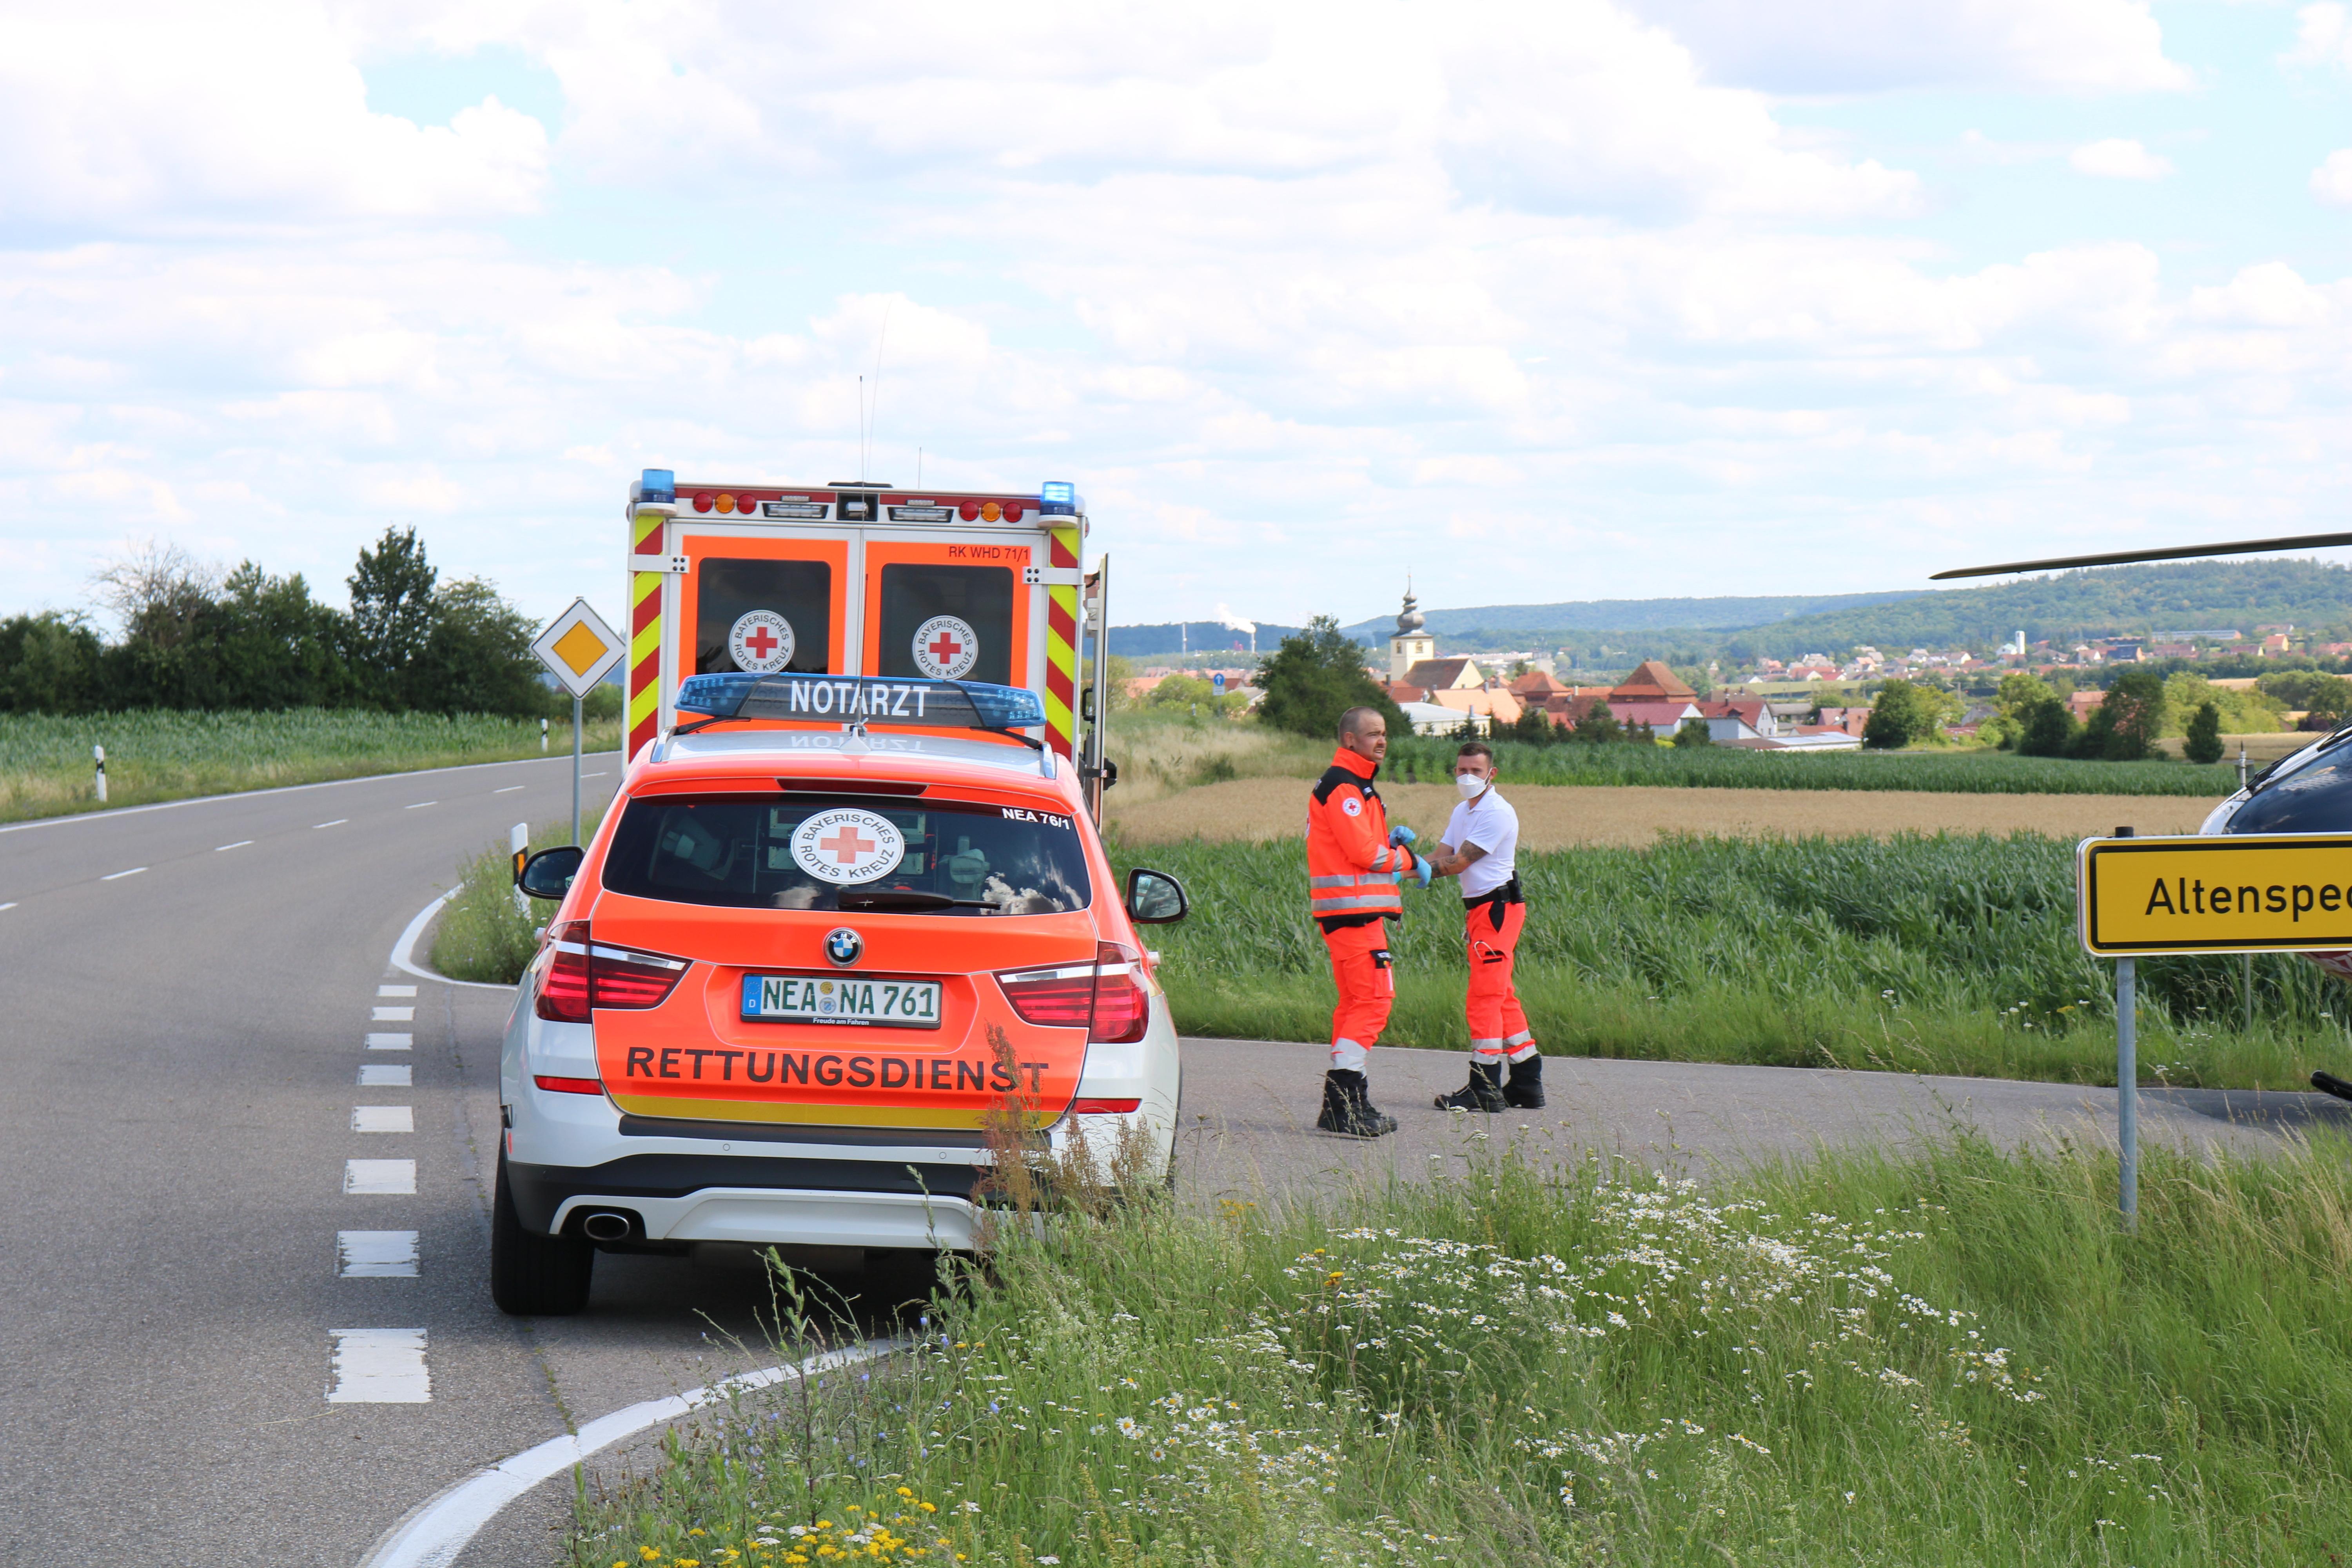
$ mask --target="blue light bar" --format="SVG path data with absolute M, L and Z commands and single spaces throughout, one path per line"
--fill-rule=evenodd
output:
M 1045 724 L 1045 716 L 1039 694 L 1026 689 L 973 682 L 820 675 L 731 673 L 692 676 L 682 681 L 675 705 L 679 710 L 710 717 L 1014 731 Z
M 1040 486 L 1040 515 L 1076 515 L 1077 501 L 1074 484 L 1067 481 L 1045 481 Z
M 634 499 L 645 502 L 669 503 L 675 500 L 675 480 L 674 470 L 656 468 L 643 469 L 641 480 L 636 487 Z

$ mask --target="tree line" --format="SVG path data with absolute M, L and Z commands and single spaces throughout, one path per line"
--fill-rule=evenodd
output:
M 529 647 L 536 628 L 486 580 L 441 577 L 414 530 L 391 529 L 358 553 L 346 611 L 317 599 L 302 575 L 274 576 L 248 560 L 222 574 L 173 547 L 152 545 L 97 575 L 98 598 L 113 612 L 121 632 L 110 642 L 82 611 L 47 611 L 0 619 L 0 712 L 79 713 L 143 709 L 259 710 L 360 708 L 391 711 L 552 716 L 557 701 Z

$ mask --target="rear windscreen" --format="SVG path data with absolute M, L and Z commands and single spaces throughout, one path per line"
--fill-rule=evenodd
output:
M 694 576 L 696 598 L 694 673 L 773 672 L 828 673 L 831 637 L 832 570 L 824 561 L 756 558 L 707 558 L 698 563 Z
M 919 803 L 844 796 L 663 796 L 630 800 L 616 830 L 601 873 L 604 889 L 634 897 L 716 906 L 823 910 L 838 910 L 844 891 L 908 891 L 953 899 L 953 905 L 902 912 L 980 917 L 1064 912 L 1087 907 L 1091 892 L 1079 835 L 1073 818 L 1038 809 L 927 800 Z

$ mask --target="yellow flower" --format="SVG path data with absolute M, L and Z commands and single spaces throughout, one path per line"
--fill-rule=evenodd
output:
M 905 1498 L 912 1498 L 914 1494 L 909 1488 L 902 1486 L 897 1489 L 897 1495 Z
M 688 1533 L 690 1537 L 701 1537 L 705 1532 L 700 1527 L 689 1528 Z
M 926 1512 L 937 1513 L 937 1506 L 928 1501 L 919 1501 L 918 1506 Z
M 662 1553 L 656 1549 L 648 1545 L 640 1548 L 640 1555 L 642 1559 L 647 1562 L 656 1561 Z

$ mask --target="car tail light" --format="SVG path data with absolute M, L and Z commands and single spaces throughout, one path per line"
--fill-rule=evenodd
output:
M 550 931 L 548 941 L 553 952 L 543 977 L 535 1008 L 539 1017 L 555 1021 L 586 1023 L 590 1021 L 589 994 L 590 989 L 589 921 L 583 921 L 560 922 Z
M 1025 1023 L 1044 1026 L 1088 1027 L 1088 1039 L 1104 1043 L 1125 1043 L 1141 1039 L 1149 1021 L 1149 993 L 1141 984 L 1140 956 L 1119 943 L 1100 942 L 1095 963 L 1002 973 L 995 978 L 1014 1012 Z
M 563 921 L 550 932 L 553 952 L 535 1008 L 539 1016 L 556 1021 L 590 1022 L 591 1008 L 645 1009 L 661 1005 L 691 964 L 688 961 L 593 942 L 588 921 Z
M 1073 1114 L 1117 1114 L 1132 1113 L 1139 1108 L 1139 1097 L 1120 1099 L 1100 1098 L 1081 1098 L 1073 1101 L 1070 1109 Z
M 1142 1039 L 1149 1023 L 1150 994 L 1144 985 L 1140 955 L 1121 944 L 1105 942 L 1098 944 L 1096 989 L 1089 1040 L 1108 1043 L 1129 1043 Z
M 600 1079 L 545 1075 L 534 1075 L 534 1084 L 544 1091 L 585 1094 L 603 1094 L 604 1087 Z

